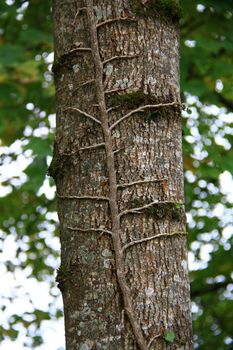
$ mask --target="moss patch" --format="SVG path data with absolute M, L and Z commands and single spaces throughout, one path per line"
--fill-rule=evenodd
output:
M 55 141 L 54 143 L 53 156 L 52 160 L 47 171 L 48 176 L 51 176 L 57 183 L 58 178 L 62 176 L 67 172 L 70 172 L 73 166 L 72 153 L 71 155 L 67 154 L 63 155 L 59 153 L 58 148 L 57 142 Z
M 179 0 L 149 0 L 144 3 L 146 4 L 143 4 L 141 0 L 129 0 L 129 2 L 131 10 L 136 16 L 146 18 L 156 18 L 162 15 L 163 16 L 167 18 L 170 18 L 174 20 L 178 20 L 183 17 L 182 16 L 182 9 L 180 5 Z
M 153 216 L 157 219 L 163 219 L 167 217 L 171 218 L 171 220 L 178 221 L 182 221 L 182 223 L 185 219 L 185 214 L 184 207 L 178 203 L 158 203 L 153 206 L 146 209 L 146 213 Z
M 114 95 L 109 98 L 109 104 L 112 106 L 119 106 L 123 108 L 124 109 L 134 109 L 142 105 L 148 104 L 152 102 L 152 100 L 149 95 L 140 90 L 139 90 L 128 93 L 122 94 L 116 94 Z
M 60 166 L 61 166 L 60 161 L 60 157 L 58 151 L 57 143 L 55 141 L 54 146 L 53 153 L 53 157 L 48 169 L 47 174 L 53 178 L 56 182 L 56 180 Z
M 143 199 L 139 198 L 134 198 L 132 201 L 132 208 L 136 208 L 140 207 L 144 205 Z
M 168 101 L 164 101 L 158 100 L 153 96 L 146 94 L 141 90 L 137 90 L 129 93 L 119 94 L 112 95 L 108 100 L 108 104 L 112 107 L 119 107 L 123 110 L 132 110 L 140 107 L 146 105 L 155 105 L 161 103 L 165 103 L 170 102 L 173 100 Z M 158 108 L 144 109 L 144 115 L 145 121 L 149 122 L 153 121 L 154 122 L 161 118 L 166 118 L 177 110 L 177 107 L 173 106 L 162 106 Z
M 71 280 L 72 280 L 72 273 L 68 271 L 61 265 L 57 270 L 56 282 L 58 283 L 58 287 L 62 292 L 65 288 L 65 282 Z

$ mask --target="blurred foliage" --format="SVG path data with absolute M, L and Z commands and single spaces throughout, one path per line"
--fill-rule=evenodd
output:
M 195 348 L 206 350 L 214 349 L 220 350 L 233 348 L 232 330 L 233 316 L 233 285 L 232 280 L 233 233 L 232 204 L 233 198 L 231 194 L 231 202 L 225 186 L 222 180 L 229 179 L 229 193 L 232 192 L 233 154 L 232 146 L 233 142 L 233 80 L 232 76 L 233 60 L 233 39 L 232 35 L 233 21 L 233 9 L 231 0 L 220 1 L 216 0 L 194 1 L 181 0 L 185 16 L 181 22 L 181 86 L 183 94 L 192 112 L 190 115 L 184 113 L 184 124 L 183 128 L 184 138 L 185 191 L 186 195 L 186 208 L 189 220 L 189 240 L 190 254 L 194 261 L 194 270 L 191 274 L 194 320 Z M 190 96 L 198 96 L 196 99 Z
M 195 349 L 212 350 L 232 349 L 233 297 L 232 268 L 233 238 L 232 205 L 233 197 L 224 186 L 225 178 L 232 184 L 233 161 L 233 151 L 231 146 L 233 141 L 233 83 L 232 79 L 233 63 L 233 13 L 232 0 L 181 0 L 184 16 L 181 21 L 181 84 L 183 99 L 189 105 L 190 113 L 184 113 L 184 152 L 186 203 L 188 218 L 190 255 L 193 267 L 191 272 L 195 342 Z M 58 294 L 54 287 L 54 268 L 58 266 L 58 253 L 47 238 L 53 235 L 57 236 L 56 221 L 53 214 L 56 209 L 54 201 L 41 190 L 50 181 L 46 177 L 46 170 L 50 159 L 53 135 L 54 99 L 54 90 L 51 73 L 52 55 L 52 24 L 50 2 L 38 0 L 2 0 L 0 15 L 0 107 L 1 163 L 2 167 L 13 164 L 19 165 L 21 172 L 1 176 L 2 187 L 7 194 L 0 200 L 1 250 L 8 237 L 12 236 L 16 243 L 15 256 L 7 261 L 3 270 L 17 275 L 18 270 L 27 271 L 28 278 L 33 277 L 42 282 L 47 280 L 51 285 L 51 295 L 55 300 Z M 27 346 L 31 348 L 38 347 L 43 341 L 40 331 L 41 324 L 44 320 L 62 317 L 62 311 L 50 304 L 47 311 L 43 311 L 30 301 L 33 306 L 32 311 L 19 315 L 11 315 L 7 323 L 2 326 L 0 339 L 6 338 L 17 339 L 19 332 L 18 324 L 26 329 L 28 338 Z M 2 312 L 7 307 L 1 302 Z

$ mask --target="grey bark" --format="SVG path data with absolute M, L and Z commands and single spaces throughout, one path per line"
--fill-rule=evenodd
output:
M 102 0 L 94 1 L 53 0 L 55 56 L 54 69 L 56 92 L 57 126 L 55 152 L 50 172 L 56 179 L 61 238 L 61 266 L 58 272 L 58 280 L 64 303 L 66 346 L 68 350 L 111 349 L 125 350 L 178 349 L 192 349 L 192 338 L 190 308 L 190 296 L 187 263 L 185 217 L 183 203 L 183 176 L 181 134 L 181 108 L 179 94 L 179 37 L 177 21 L 164 16 L 146 18 L 136 17 L 128 1 L 112 1 Z M 164 339 L 168 331 L 175 333 L 175 340 L 170 343 Z

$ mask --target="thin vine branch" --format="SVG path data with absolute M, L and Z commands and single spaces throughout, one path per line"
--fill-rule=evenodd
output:
M 177 235 L 178 236 L 187 235 L 187 232 L 182 232 L 176 231 L 178 232 L 164 233 L 163 233 L 155 235 L 149 237 L 143 238 L 139 240 L 133 241 L 127 244 L 122 247 L 122 252 L 125 252 L 125 250 L 137 244 L 139 244 L 153 240 L 157 238 L 164 237 L 169 237 Z
M 138 55 L 122 55 L 118 56 L 114 56 L 110 58 L 105 60 L 102 62 L 103 64 L 104 65 L 115 60 L 126 59 L 132 59 L 138 57 Z
M 100 227 L 101 228 L 90 228 L 86 229 L 79 227 L 72 227 L 68 226 L 67 228 L 73 231 L 88 232 L 99 232 L 106 233 L 110 235 L 112 235 L 112 231 L 104 229 Z
M 98 30 L 101 27 L 106 25 L 109 24 L 116 22 L 138 22 L 138 20 L 134 18 L 126 17 L 120 17 L 118 18 L 114 18 L 108 19 L 104 21 L 97 24 L 96 27 Z
M 109 198 L 108 197 L 100 196 L 92 196 L 86 195 L 82 196 L 70 195 L 61 195 L 57 193 L 57 197 L 61 199 L 69 199 L 86 200 L 92 200 L 105 201 L 109 201 Z
M 150 339 L 150 340 L 147 347 L 148 347 L 148 350 L 150 350 L 150 348 L 154 340 L 162 336 L 160 335 L 162 334 L 158 334 L 154 336 Z
M 80 151 L 84 151 L 86 150 L 100 148 L 105 147 L 105 143 L 98 143 L 100 144 L 95 144 L 88 146 L 81 147 L 78 149 L 71 152 L 64 152 L 60 153 L 60 156 L 67 156 L 71 157 L 75 155 L 79 154 Z
M 110 130 L 114 129 L 117 125 L 126 119 L 137 113 L 142 112 L 143 112 L 147 109 L 150 109 L 164 107 L 169 106 L 182 105 L 179 102 L 175 101 L 174 102 L 166 103 L 162 103 L 154 105 L 145 105 L 131 111 L 122 117 L 113 124 L 110 126 Z
M 138 184 L 151 183 L 156 182 L 154 183 L 167 181 L 167 178 L 162 178 L 164 179 L 157 179 L 145 180 L 141 180 L 128 183 L 118 184 L 117 187 L 120 188 L 128 187 L 133 186 Z
M 120 218 L 121 217 L 125 215 L 130 213 L 135 214 L 141 214 L 143 210 L 153 206 L 155 205 L 166 204 L 176 204 L 181 205 L 185 204 L 181 202 L 167 201 L 161 201 L 155 200 L 145 205 L 140 207 L 136 207 L 134 208 L 128 209 L 120 213 L 119 214 Z
M 100 144 L 96 144 L 84 147 L 79 148 L 79 151 L 85 151 L 86 150 L 98 148 L 105 147 L 105 143 L 98 143 Z
M 96 81 L 93 79 L 91 79 L 79 85 L 79 88 L 93 83 Z
M 110 90 L 106 90 L 105 89 L 104 94 L 108 94 L 122 91 L 124 91 L 128 88 L 115 88 Z
M 114 110 L 118 109 L 120 106 L 114 106 L 116 107 L 111 107 L 107 109 L 107 113 L 109 113 Z
M 65 52 L 60 58 L 62 58 L 66 56 L 70 56 L 69 55 L 74 53 L 77 52 L 91 52 L 91 48 L 85 47 L 78 47 L 74 48 L 70 50 Z
M 86 10 L 86 7 L 80 7 L 76 13 L 76 14 L 72 23 L 72 26 L 74 26 L 76 22 L 76 20 L 79 15 L 82 11 Z
M 101 121 L 97 119 L 93 116 L 84 111 L 79 109 L 75 107 L 67 107 L 64 111 L 70 110 L 75 111 L 76 111 L 82 115 L 83 115 L 99 124 L 101 124 Z

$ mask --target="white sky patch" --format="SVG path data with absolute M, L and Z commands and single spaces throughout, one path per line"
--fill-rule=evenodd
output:
M 56 126 L 56 115 L 54 114 L 50 114 L 48 117 L 50 125 L 50 126 L 53 130 Z
M 222 235 L 225 240 L 229 240 L 233 235 L 233 225 L 228 225 L 230 226 L 225 227 L 222 232 Z
M 50 52 L 52 53 L 49 53 L 45 59 L 46 62 L 49 63 L 53 63 L 54 59 L 54 52 Z
M 29 102 L 29 103 L 26 104 L 26 109 L 30 111 L 32 111 L 34 108 L 35 107 L 34 104 Z
M 202 4 L 198 4 L 197 7 L 197 11 L 200 12 L 204 12 L 205 8 L 206 7 Z
M 194 40 L 185 40 L 185 45 L 190 48 L 194 48 L 196 45 L 196 41 Z
M 217 80 L 216 83 L 216 84 L 215 88 L 217 92 L 221 92 L 222 91 L 224 86 L 223 85 L 222 81 L 221 80 Z
M 218 116 L 220 114 L 221 110 L 220 108 L 214 105 L 210 105 L 206 106 L 203 106 L 203 110 L 206 114 L 211 115 Z
M 64 327 L 64 323 L 63 319 L 58 321 L 43 321 L 41 326 L 42 334 L 45 343 L 35 349 L 42 350 L 65 350 L 65 342 Z M 27 347 L 25 344 L 26 338 L 26 332 L 21 326 L 19 338 L 17 339 L 17 343 L 12 341 L 8 340 L 1 342 L 1 350 L 31 350 L 31 347 Z
M 43 194 L 50 200 L 54 199 L 56 190 L 55 186 L 50 186 L 49 181 L 50 180 L 46 177 L 44 181 L 42 186 L 40 188 L 37 194 L 39 196 L 41 196 Z
M 227 195 L 227 200 L 232 203 L 233 203 L 233 178 L 229 171 L 225 171 L 219 176 L 221 192 Z
M 37 137 L 41 137 L 43 138 L 47 137 L 50 131 L 51 130 L 47 127 L 45 126 L 41 126 L 43 127 L 40 127 L 34 130 L 33 132 L 33 136 Z
M 203 269 L 207 267 L 207 263 L 202 261 L 197 261 L 195 258 L 195 256 L 193 252 L 189 252 L 188 255 L 188 262 L 189 270 L 191 271 L 195 271 Z
M 228 114 L 224 113 L 222 113 L 219 115 L 219 119 L 223 121 L 223 122 L 227 124 L 228 123 L 233 123 L 233 113 L 226 113 Z
M 20 177 L 20 176 L 22 173 L 28 166 L 32 161 L 31 157 L 30 159 L 27 158 L 22 154 L 18 156 L 16 161 L 13 161 L 9 164 L 4 165 L 4 163 L 1 167 L 1 173 L 0 177 L 1 181 L 5 181 L 11 178 L 16 177 Z

